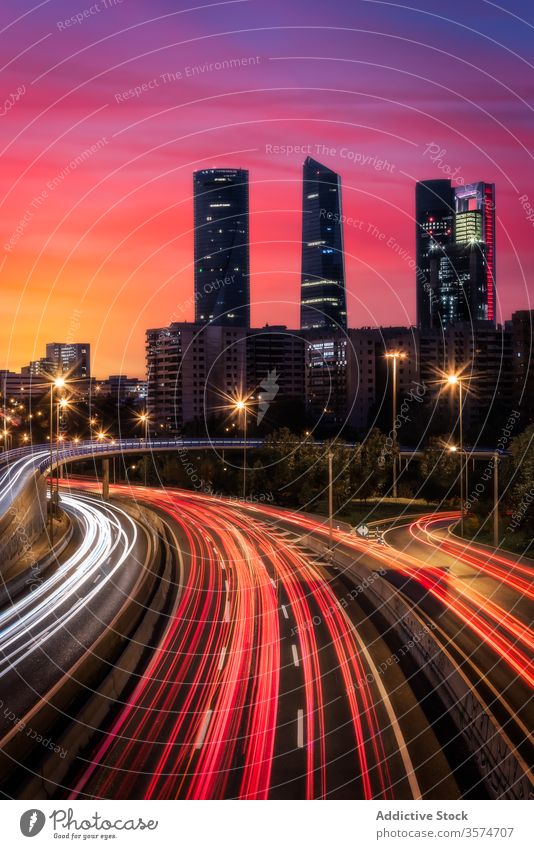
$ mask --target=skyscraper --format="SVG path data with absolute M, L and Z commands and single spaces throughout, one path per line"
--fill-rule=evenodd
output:
M 462 322 L 487 321 L 486 258 L 487 245 L 473 237 L 466 243 L 458 243 L 430 253 L 431 326 L 436 329 L 444 328 Z
M 479 182 L 453 188 L 450 180 L 431 180 L 416 183 L 416 248 L 417 326 L 423 331 L 466 321 L 489 321 L 495 325 L 495 185 Z
M 496 316 L 495 286 L 496 282 L 495 229 L 495 185 L 483 182 L 476 182 L 466 185 L 460 186 L 455 189 L 455 205 L 457 216 L 457 222 L 460 216 L 468 212 L 478 212 L 480 218 L 481 240 L 486 244 L 486 264 L 485 273 L 486 279 L 487 319 L 495 324 Z
M 201 323 L 209 322 L 233 326 L 246 327 L 250 326 L 249 214 L 249 188 L 248 171 L 240 169 L 218 168 L 194 172 L 194 263 L 195 321 Z
M 450 180 L 429 180 L 416 183 L 416 275 L 417 325 L 419 329 L 426 330 L 432 326 L 431 305 L 430 260 L 432 253 L 452 244 L 454 240 L 454 219 L 455 205 L 454 192 Z
M 303 212 L 302 235 L 301 298 L 301 329 L 324 328 L 347 328 L 341 199 L 341 181 L 339 175 L 308 156 L 303 167 Z

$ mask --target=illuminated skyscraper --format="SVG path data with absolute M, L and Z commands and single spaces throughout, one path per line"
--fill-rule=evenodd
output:
M 450 180 L 429 180 L 416 183 L 416 252 L 417 326 L 424 331 L 432 327 L 431 310 L 431 297 L 430 264 L 432 254 L 439 253 L 445 247 L 453 243 L 454 215 L 455 208 L 454 193 Z
M 479 213 L 481 220 L 481 238 L 486 247 L 486 262 L 485 273 L 486 277 L 487 319 L 495 324 L 496 318 L 496 297 L 495 293 L 496 279 L 495 226 L 495 185 L 483 182 L 476 182 L 455 188 L 455 205 L 457 217 L 469 211 L 475 211 Z
M 450 180 L 432 180 L 416 183 L 416 251 L 417 325 L 423 331 L 468 321 L 489 321 L 495 325 L 495 188 L 493 184 L 478 182 L 453 188 Z
M 339 175 L 308 156 L 303 167 L 303 203 L 301 289 L 301 329 L 324 328 L 346 329 L 347 323 L 341 202 L 341 181 Z
M 240 169 L 218 168 L 194 172 L 194 265 L 195 321 L 201 323 L 209 322 L 233 326 L 246 327 L 250 326 L 249 216 L 249 184 L 248 171 Z

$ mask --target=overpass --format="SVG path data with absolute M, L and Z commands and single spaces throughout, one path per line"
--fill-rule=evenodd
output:
M 53 445 L 52 463 L 50 459 L 50 444 L 46 443 L 10 450 L 0 455 L 0 560 L 8 560 L 18 552 L 25 549 L 44 528 L 46 519 L 46 476 L 50 471 L 69 463 L 83 460 L 174 451 L 208 450 L 216 451 L 261 449 L 264 439 L 224 438 L 193 438 L 155 439 L 146 440 L 142 438 L 95 441 L 90 440 Z M 464 452 L 470 459 L 486 459 L 507 454 L 496 450 L 465 447 Z M 400 447 L 399 456 L 407 462 L 423 457 L 423 448 Z M 347 451 L 354 450 L 356 443 L 346 443 Z M 328 445 L 326 441 L 316 441 L 317 445 Z M 106 468 L 104 478 L 109 476 Z

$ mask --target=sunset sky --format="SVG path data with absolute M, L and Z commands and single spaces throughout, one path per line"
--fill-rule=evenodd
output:
M 371 0 L 310 1 L 244 0 L 200 4 L 153 0 L 50 0 L 1 5 L 2 91 L 0 98 L 1 170 L 1 279 L 0 368 L 15 369 L 44 354 L 45 341 L 90 341 L 95 376 L 111 373 L 144 374 L 144 329 L 193 318 L 192 170 L 226 165 L 250 170 L 252 322 L 298 325 L 300 284 L 301 167 L 308 152 L 342 175 L 344 214 L 357 220 L 345 229 L 347 295 L 350 326 L 408 324 L 415 320 L 414 181 L 456 174 L 461 181 L 495 181 L 497 200 L 497 289 L 499 321 L 530 305 L 534 251 L 534 221 L 528 221 L 529 203 L 534 210 L 534 123 L 532 119 L 534 11 L 528 0 L 505 3 L 413 0 L 412 6 Z M 302 150 L 288 155 L 278 147 L 299 145 Z M 124 92 L 144 85 L 143 92 L 129 97 Z M 234 67 L 209 68 L 230 59 Z

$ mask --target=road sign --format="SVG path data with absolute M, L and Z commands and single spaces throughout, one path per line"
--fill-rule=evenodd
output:
M 357 532 L 359 536 L 363 537 L 367 537 L 369 534 L 369 529 L 367 525 L 363 524 L 357 528 Z

